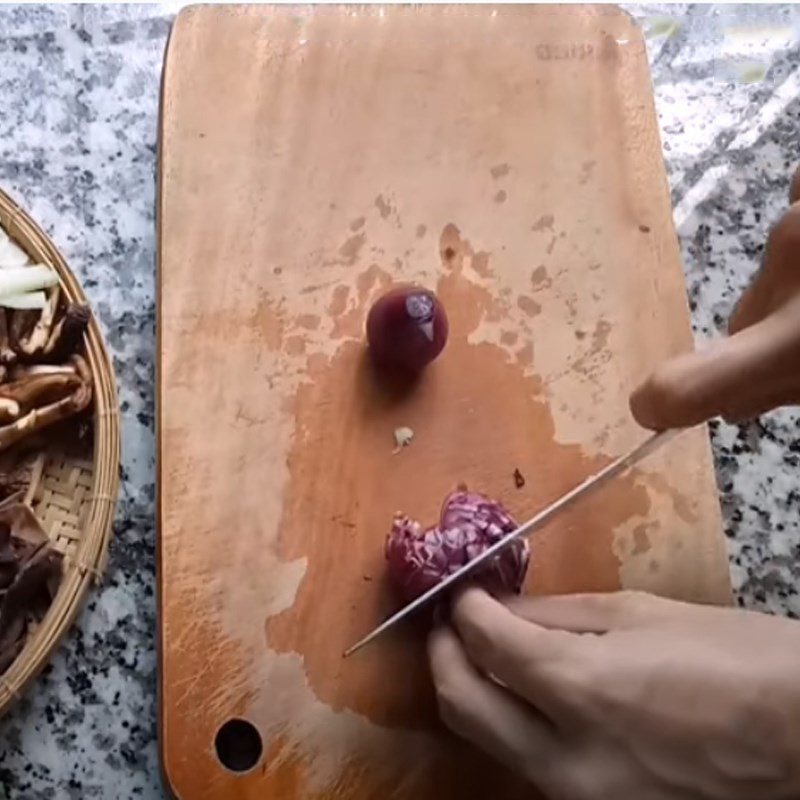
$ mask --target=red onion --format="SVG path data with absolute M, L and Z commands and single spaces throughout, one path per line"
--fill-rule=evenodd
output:
M 411 286 L 397 288 L 380 297 L 372 306 L 367 317 L 366 330 L 371 355 L 378 365 L 416 372 L 436 358 L 445 346 L 448 332 L 448 322 L 443 307 L 433 292 L 419 287 Z
M 406 603 L 422 594 L 516 529 L 517 523 L 500 504 L 477 493 L 460 490 L 449 494 L 444 503 L 439 524 L 423 530 L 419 523 L 403 515 L 396 516 L 386 543 L 386 554 L 390 576 Z M 490 582 L 493 586 L 518 593 L 521 589 L 529 561 L 529 547 L 525 540 L 517 540 L 506 548 L 485 567 L 479 571 L 478 576 Z

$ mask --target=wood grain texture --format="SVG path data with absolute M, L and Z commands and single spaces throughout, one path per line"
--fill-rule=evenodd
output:
M 424 655 L 424 619 L 405 627 L 345 662 L 340 653 L 396 606 L 384 581 L 383 542 L 395 509 L 431 522 L 445 494 L 460 481 L 501 499 L 522 519 L 644 437 L 626 410 L 629 391 L 658 360 L 691 347 L 692 340 L 642 37 L 627 16 L 611 8 L 486 7 L 346 8 L 194 7 L 180 12 L 167 51 L 162 103 L 160 182 L 160 471 L 161 745 L 166 778 L 178 798 L 424 798 L 530 796 L 511 775 L 454 740 L 438 726 Z M 527 589 L 535 593 L 641 587 L 694 601 L 728 602 L 730 589 L 707 438 L 700 430 L 678 441 L 608 490 L 555 521 L 535 539 Z M 451 318 L 448 348 L 410 392 L 375 379 L 364 356 L 362 330 L 366 309 L 382 290 L 404 280 L 436 288 Z M 266 752 L 246 775 L 227 773 L 214 756 L 214 732 L 230 717 L 244 717 L 258 727 Z M 393 456 L 393 429 L 412 427 L 414 444 Z M 525 488 L 515 487 L 515 468 L 525 476 Z

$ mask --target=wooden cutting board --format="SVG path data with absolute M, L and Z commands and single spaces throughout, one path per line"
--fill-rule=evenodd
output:
M 383 541 L 397 508 L 431 523 L 445 494 L 460 481 L 500 499 L 523 519 L 644 437 L 626 408 L 629 392 L 659 360 L 691 347 L 692 339 L 642 36 L 626 15 L 609 7 L 207 7 L 182 10 L 169 40 L 163 88 L 159 204 L 160 248 L 160 474 L 161 746 L 167 782 L 179 798 L 443 798 L 527 796 L 513 777 L 439 728 L 424 653 L 424 620 L 407 625 L 345 662 L 340 653 L 397 606 L 384 581 Z M 699 601 L 728 602 L 729 578 L 706 433 L 697 430 L 536 535 L 527 590 L 544 593 L 636 587 Z M 362 328 L 367 307 L 388 285 L 416 281 L 437 290 L 451 319 L 448 348 L 412 391 L 401 392 L 374 378 L 364 357 Z M 393 430 L 401 425 L 414 429 L 413 445 L 394 456 Z

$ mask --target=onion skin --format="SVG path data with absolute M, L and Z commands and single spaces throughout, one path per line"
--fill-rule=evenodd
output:
M 397 287 L 382 296 L 372 305 L 367 318 L 366 331 L 370 353 L 375 363 L 380 367 L 400 370 L 406 372 L 419 372 L 439 355 L 446 344 L 449 327 L 444 308 L 434 293 L 420 286 Z
M 424 530 L 418 522 L 400 514 L 396 516 L 386 543 L 386 554 L 390 578 L 404 601 L 409 602 L 438 584 L 446 577 L 461 568 L 518 527 L 516 521 L 500 504 L 474 492 L 460 490 L 449 494 L 444 503 L 439 524 Z M 511 544 L 475 575 L 477 579 L 487 583 L 494 589 L 520 593 L 529 562 L 529 546 L 525 540 L 520 539 Z

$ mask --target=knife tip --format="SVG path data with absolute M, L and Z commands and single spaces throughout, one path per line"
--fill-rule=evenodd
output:
M 347 658 L 353 654 L 366 644 L 370 639 L 370 637 L 365 637 L 349 647 L 344 651 L 342 655 L 343 659 Z

